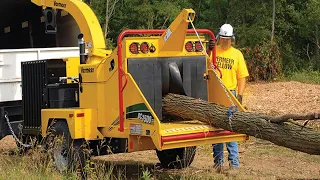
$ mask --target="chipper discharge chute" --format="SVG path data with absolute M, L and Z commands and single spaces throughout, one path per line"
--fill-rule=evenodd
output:
M 188 25 L 194 20 L 195 12 L 191 9 L 184 9 L 166 30 L 124 30 L 119 36 L 116 49 L 112 51 L 106 50 L 103 34 L 97 18 L 89 7 L 83 2 L 76 0 L 32 0 L 36 5 L 54 9 L 58 11 L 63 10 L 71 14 L 77 23 L 81 32 L 78 36 L 80 54 L 79 58 L 67 58 L 67 62 L 74 62 L 72 66 L 65 65 L 65 61 L 56 61 L 52 60 L 23 64 L 22 70 L 28 74 L 22 74 L 22 80 L 25 87 L 24 96 L 29 98 L 28 107 L 38 118 L 24 119 L 25 123 L 32 122 L 42 130 L 36 131 L 24 131 L 25 134 L 46 137 L 46 145 L 53 141 L 52 137 L 63 135 L 65 139 L 61 147 L 56 149 L 53 157 L 59 170 L 76 166 L 73 160 L 77 160 L 83 165 L 86 155 L 82 145 L 86 140 L 87 148 L 93 149 L 93 154 L 103 155 L 109 152 L 118 153 L 148 150 L 156 150 L 161 164 L 165 167 L 185 167 L 190 165 L 195 154 L 195 146 L 206 144 L 245 140 L 247 136 L 243 134 L 237 134 L 204 124 L 177 122 L 162 112 L 162 98 L 169 93 L 175 93 L 230 106 L 231 102 L 225 92 L 230 96 L 234 104 L 238 104 L 241 109 L 242 107 L 230 92 L 224 89 L 215 73 L 215 53 L 213 53 L 213 62 L 208 58 L 202 45 L 206 41 L 204 36 L 198 37 L 197 34 L 207 34 L 214 40 L 214 34 L 209 30 L 202 30 L 188 29 Z M 51 83 L 45 79 L 36 79 L 44 74 L 48 74 L 60 71 L 59 82 Z M 73 149 L 78 158 L 66 154 L 67 149 Z M 37 90 L 45 92 L 34 99 L 29 97 L 36 95 Z M 55 68 L 48 69 L 48 64 L 55 62 Z M 184 163 L 174 163 L 178 157 Z M 151 36 L 141 36 L 127 37 L 131 35 L 147 35 Z M 31 127 L 23 127 L 27 129 Z

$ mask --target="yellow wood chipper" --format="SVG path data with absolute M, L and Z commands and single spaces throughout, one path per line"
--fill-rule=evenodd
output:
M 59 39 L 59 44 L 67 44 L 67 41 L 78 42 L 79 55 L 60 59 L 51 59 L 21 62 L 22 76 L 23 144 L 28 142 L 26 137 L 33 136 L 45 138 L 47 145 L 50 140 L 49 135 L 58 136 L 63 134 L 64 138 L 61 146 L 55 148 L 54 160 L 60 171 L 73 166 L 73 160 L 77 159 L 83 162 L 85 158 L 82 146 L 85 142 L 92 151 L 93 155 L 101 155 L 109 153 L 121 153 L 148 150 L 156 150 L 160 162 L 163 167 L 186 167 L 190 165 L 195 155 L 196 146 L 207 144 L 246 140 L 247 136 L 219 129 L 206 124 L 188 123 L 173 121 L 165 121 L 167 117 L 162 111 L 162 98 L 169 93 L 180 94 L 228 106 L 235 104 L 244 110 L 236 99 L 221 83 L 215 61 L 215 50 L 210 59 L 207 55 L 204 48 L 207 41 L 205 37 L 215 40 L 214 34 L 210 30 L 204 29 L 187 29 L 195 17 L 195 12 L 191 9 L 184 9 L 166 30 L 125 30 L 118 35 L 117 46 L 114 50 L 106 49 L 104 36 L 100 25 L 95 15 L 88 5 L 79 0 L 31 0 L 33 6 L 41 7 L 43 11 L 50 12 L 54 20 L 61 18 L 63 14 L 68 15 L 72 22 L 78 25 L 79 34 L 72 34 L 70 30 L 68 36 L 57 35 L 56 28 L 59 32 L 59 23 L 55 23 L 48 20 L 49 16 L 40 17 L 45 24 L 47 34 L 52 34 Z M 73 154 L 67 156 L 66 149 L 74 149 Z M 177 159 L 181 159 L 180 163 L 175 163 Z M 65 23 L 63 28 L 68 29 Z

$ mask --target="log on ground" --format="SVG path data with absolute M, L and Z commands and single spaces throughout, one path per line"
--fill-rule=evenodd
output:
M 320 155 L 320 132 L 316 131 L 311 128 L 305 127 L 295 123 L 291 123 L 291 121 L 272 122 L 272 120 L 277 119 L 266 115 L 249 112 L 239 111 L 234 112 L 231 121 L 231 126 L 228 117 L 228 111 L 229 107 L 227 107 L 213 103 L 181 95 L 173 94 L 168 94 L 163 99 L 163 111 L 167 114 L 189 120 L 192 119 L 198 120 L 209 124 L 215 127 L 220 128 L 234 132 L 256 137 L 257 138 L 269 141 L 277 145 L 314 155 Z

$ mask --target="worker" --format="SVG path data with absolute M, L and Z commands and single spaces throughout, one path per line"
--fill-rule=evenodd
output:
M 249 75 L 245 61 L 243 55 L 240 50 L 237 49 L 232 46 L 232 42 L 235 38 L 233 28 L 230 24 L 223 24 L 220 29 L 217 37 L 216 56 L 217 67 L 221 70 L 222 76 L 222 81 L 227 89 L 229 89 L 235 97 L 237 97 L 238 101 L 242 104 L 242 98 L 246 83 L 246 79 Z M 238 142 L 230 142 L 226 143 L 227 149 L 229 153 L 228 159 L 230 168 L 234 169 L 239 167 L 238 148 Z M 221 171 L 224 163 L 224 152 L 223 154 L 224 144 L 222 143 L 218 144 L 213 144 L 213 148 L 214 164 L 218 171 Z M 215 45 L 213 40 L 209 40 L 209 48 L 206 50 L 209 55 L 212 51 Z

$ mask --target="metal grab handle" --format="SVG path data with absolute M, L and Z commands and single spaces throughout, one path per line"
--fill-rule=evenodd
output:
M 220 74 L 220 78 L 222 79 L 222 73 L 220 69 L 216 66 L 216 67 Z
M 121 72 L 125 77 L 125 82 L 121 90 L 121 92 L 123 92 L 125 87 L 126 87 L 126 86 L 128 82 L 128 76 L 127 75 L 122 68 L 119 68 Z

